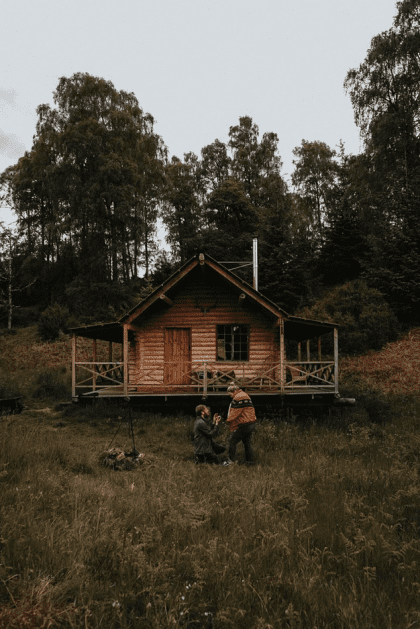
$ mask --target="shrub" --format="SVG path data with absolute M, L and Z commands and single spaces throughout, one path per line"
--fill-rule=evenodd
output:
M 0 386 L 0 399 L 4 399 L 16 397 L 20 397 L 21 393 L 17 387 L 11 383 L 6 383 L 2 382 Z
M 71 317 L 67 308 L 63 307 L 56 303 L 45 310 L 41 315 L 38 325 L 38 333 L 43 341 L 51 341 L 59 338 L 60 334 L 67 333 L 70 327 L 75 323 Z
M 311 319 L 335 322 L 340 326 L 339 340 L 341 354 L 353 355 L 362 353 L 372 349 L 379 350 L 387 343 L 396 340 L 399 329 L 398 320 L 381 293 L 375 289 L 371 288 L 364 282 L 360 280 L 356 280 L 338 287 L 333 290 L 313 306 L 304 310 L 301 316 Z
M 70 392 L 68 387 L 63 380 L 60 374 L 55 371 L 48 371 L 40 373 L 37 382 L 37 387 L 34 392 L 33 396 L 36 398 L 49 398 L 55 400 L 69 396 Z

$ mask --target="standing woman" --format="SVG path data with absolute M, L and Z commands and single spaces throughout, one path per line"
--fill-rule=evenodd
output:
M 257 420 L 254 407 L 251 399 L 248 394 L 241 389 L 232 381 L 227 390 L 232 399 L 229 409 L 227 420 L 231 434 L 229 440 L 228 456 L 231 461 L 234 461 L 236 454 L 236 446 L 242 441 L 245 451 L 245 462 L 250 465 L 254 464 L 254 455 L 252 445 L 252 436 L 255 430 Z

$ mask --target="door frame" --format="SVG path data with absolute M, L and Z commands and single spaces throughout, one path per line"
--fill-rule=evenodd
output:
M 164 384 L 176 385 L 192 384 L 186 372 L 191 371 L 192 359 L 192 339 L 191 326 L 165 326 L 164 331 Z M 172 348 L 174 347 L 167 342 L 167 333 L 172 330 L 182 330 L 188 332 L 189 348 L 189 353 L 188 360 L 180 362 L 180 361 L 177 362 L 172 351 L 170 354 L 171 359 L 169 356 L 169 352 L 167 352 L 167 348 Z M 175 381 L 176 371 L 177 371 L 175 367 L 180 364 L 188 366 L 188 370 L 182 369 L 182 374 L 185 374 L 180 382 Z M 170 363 L 173 363 L 172 368 Z

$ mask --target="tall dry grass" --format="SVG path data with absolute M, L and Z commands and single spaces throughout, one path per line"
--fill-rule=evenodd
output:
M 287 424 L 274 414 L 270 421 L 260 418 L 255 440 L 257 464 L 251 468 L 238 464 L 227 467 L 197 466 L 192 461 L 191 418 L 139 414 L 134 416 L 135 445 L 144 453 L 143 462 L 135 471 L 115 472 L 100 465 L 100 455 L 111 444 L 131 448 L 124 409 L 112 409 L 100 404 L 86 410 L 72 408 L 67 417 L 28 413 L 1 421 L 0 432 L 0 627 L 164 628 L 169 627 L 228 629 L 310 628 L 406 628 L 419 626 L 420 557 L 418 479 L 420 467 L 420 405 L 417 399 L 405 398 L 393 401 L 382 421 L 371 422 L 368 403 L 353 410 L 316 420 L 305 413 Z M 119 415 L 124 423 L 116 436 Z
M 361 628 L 408 629 L 420 626 L 420 502 L 418 496 L 420 461 L 420 403 L 408 383 L 418 380 L 417 330 L 394 346 L 343 367 L 350 395 L 358 399 L 356 408 L 319 416 L 306 412 L 286 422 L 273 408 L 269 419 L 260 416 L 255 441 L 257 465 L 251 468 L 236 464 L 227 468 L 193 465 L 190 416 L 133 415 L 136 445 L 145 455 L 135 471 L 115 472 L 100 465 L 100 455 L 111 444 L 132 448 L 126 424 L 128 410 L 99 403 L 87 408 L 72 407 L 67 414 L 29 410 L 20 416 L 0 418 L 0 629 L 47 627 L 95 629 L 180 627 L 187 629 Z M 56 399 L 69 399 L 69 341 L 65 338 L 53 344 L 40 343 L 34 329 L 30 328 L 0 339 L 0 389 L 25 394 L 27 406 L 52 407 Z M 80 345 L 81 356 L 90 348 Z M 120 416 L 124 423 L 117 434 Z

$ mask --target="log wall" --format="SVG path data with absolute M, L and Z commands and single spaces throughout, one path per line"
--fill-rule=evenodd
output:
M 170 297 L 174 304 L 170 306 L 161 301 L 153 313 L 149 309 L 133 323 L 140 329 L 135 334 L 135 343 L 130 344 L 129 360 L 130 384 L 156 384 L 163 383 L 164 367 L 164 328 L 189 328 L 191 332 L 191 358 L 192 366 L 208 361 L 212 366 L 224 371 L 233 370 L 238 377 L 254 377 L 270 357 L 279 362 L 279 335 L 273 317 L 268 317 L 261 309 L 257 309 L 250 298 L 239 299 L 239 295 L 221 280 L 206 274 L 203 278 L 198 275 L 175 295 Z M 241 324 L 249 326 L 249 360 L 241 365 L 240 370 L 237 362 L 217 361 L 217 328 L 218 324 Z

